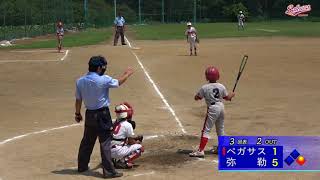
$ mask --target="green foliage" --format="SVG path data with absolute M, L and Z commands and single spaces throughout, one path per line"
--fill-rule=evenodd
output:
M 239 11 L 242 11 L 247 18 L 249 14 L 248 11 L 248 10 L 240 1 L 240 3 L 228 5 L 229 6 L 224 6 L 223 8 L 223 12 L 225 16 L 231 19 L 235 19 L 239 13 Z
M 63 44 L 64 47 L 72 47 L 76 46 L 93 45 L 99 43 L 104 42 L 110 39 L 112 35 L 112 31 L 111 27 L 106 29 L 98 29 L 100 30 L 93 29 L 89 29 L 85 31 L 77 33 L 68 34 L 64 37 Z M 30 43 L 26 44 L 22 44 L 10 47 L 6 47 L 6 48 L 15 49 L 23 49 L 44 48 L 56 48 L 57 46 L 57 41 L 55 38 L 51 38 L 53 39 L 43 40 L 36 40 Z
M 103 0 L 95 0 L 90 2 L 88 14 L 89 25 L 90 25 L 93 27 L 105 27 L 111 24 L 113 20 L 114 17 L 112 13 L 111 13 L 113 10 L 113 8 Z
M 247 21 L 269 21 L 273 19 L 285 19 L 283 20 L 295 19 L 284 14 L 287 5 L 292 4 L 311 4 L 312 10 L 307 18 L 298 18 L 304 21 L 319 21 L 320 15 L 320 0 L 139 0 L 126 1 L 122 0 L 117 0 L 117 11 L 121 11 L 128 24 L 136 24 L 139 20 L 139 2 L 141 2 L 141 19 L 143 23 L 149 23 L 162 22 L 163 16 L 166 23 L 179 23 L 194 20 L 195 15 L 198 22 L 228 22 L 237 20 L 236 15 L 240 9 L 245 13 Z M 114 0 L 87 0 L 88 4 L 88 11 L 84 11 L 84 0 L 0 0 L 0 40 L 5 39 L 17 38 L 25 36 L 34 36 L 55 33 L 55 23 L 59 20 L 63 21 L 67 29 L 76 28 L 93 27 L 98 28 L 112 26 L 114 18 Z M 87 19 L 85 19 L 85 12 L 87 12 Z M 161 6 L 164 1 L 164 7 Z M 196 6 L 193 5 L 196 1 Z
M 121 15 L 124 16 L 127 23 L 133 23 L 137 22 L 137 16 L 136 12 L 132 9 L 126 4 L 120 4 L 117 9 L 118 12 L 121 12 Z

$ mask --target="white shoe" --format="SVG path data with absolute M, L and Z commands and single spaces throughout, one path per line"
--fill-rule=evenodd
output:
M 199 150 L 195 151 L 189 154 L 190 157 L 193 157 L 204 158 L 204 154 L 205 156 L 204 151 L 197 151 Z

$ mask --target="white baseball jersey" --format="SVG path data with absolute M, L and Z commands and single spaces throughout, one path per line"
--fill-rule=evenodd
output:
M 133 137 L 135 136 L 132 125 L 130 123 L 126 121 L 121 121 L 114 129 L 113 134 L 113 138 L 116 139 L 120 140 L 121 139 L 125 139 L 129 137 Z M 123 145 L 124 143 L 125 142 L 113 140 L 111 143 L 113 145 Z
M 229 95 L 228 94 L 228 93 L 224 85 L 223 85 L 219 83 L 210 83 L 203 85 L 199 91 L 197 95 L 200 97 L 205 99 L 207 105 L 209 106 L 213 104 L 213 103 L 222 102 L 223 98 Z
M 244 14 L 239 14 L 238 17 L 238 22 L 243 22 L 245 18 Z
M 57 27 L 56 33 L 61 36 L 65 35 L 64 34 L 64 28 L 62 27 Z
M 210 138 L 210 134 L 211 130 L 214 125 L 216 126 L 216 131 L 218 136 L 220 136 L 224 135 L 224 104 L 222 103 L 222 99 L 227 96 L 228 96 L 228 93 L 226 89 L 222 84 L 218 83 L 209 83 L 202 86 L 197 95 L 202 98 L 204 98 L 208 107 L 207 111 L 207 115 L 204 124 L 202 132 L 202 137 Z
M 195 28 L 194 27 L 190 27 L 192 28 L 186 30 L 185 35 L 189 37 L 187 38 L 191 38 L 195 39 L 196 38 L 196 34 L 197 32 Z

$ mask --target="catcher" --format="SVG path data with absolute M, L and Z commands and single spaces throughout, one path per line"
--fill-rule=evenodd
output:
M 187 23 L 187 28 L 185 32 L 185 33 L 187 40 L 187 41 L 190 45 L 190 56 L 192 56 L 193 54 L 193 48 L 194 50 L 194 54 L 196 57 L 197 55 L 197 48 L 196 43 L 199 43 L 199 40 L 197 36 L 197 31 L 194 26 L 193 28 L 191 21 Z
M 144 152 L 144 148 L 141 144 L 144 136 L 136 136 L 133 131 L 136 126 L 135 122 L 132 120 L 133 110 L 132 106 L 126 102 L 123 103 L 116 106 L 115 110 L 117 118 L 113 126 L 114 130 L 113 131 L 113 139 L 111 143 L 111 156 L 113 160 L 114 164 L 116 168 L 120 168 L 129 169 L 133 167 L 133 161 L 139 157 Z
M 56 32 L 58 43 L 58 52 L 61 52 L 62 48 L 62 44 L 64 33 L 63 23 L 60 21 L 57 23 L 57 28 Z

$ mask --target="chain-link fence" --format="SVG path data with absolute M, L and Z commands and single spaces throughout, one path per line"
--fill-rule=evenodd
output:
M 42 35 L 51 34 L 55 32 L 56 21 L 61 20 L 64 24 L 66 30 L 80 30 L 87 27 L 98 28 L 112 26 L 116 11 L 120 12 L 125 18 L 128 24 L 172 23 L 179 23 L 188 21 L 197 22 L 210 22 L 233 21 L 237 20 L 236 15 L 241 9 L 250 20 L 267 20 L 276 18 L 279 19 L 290 19 L 284 13 L 288 4 L 294 3 L 307 4 L 312 4 L 312 11 L 307 19 L 320 20 L 320 1 L 316 0 L 278 0 L 267 1 L 255 0 L 162 0 L 0 0 L 0 40 L 6 39 L 8 40 L 16 38 L 37 36 Z
M 55 32 L 55 24 L 58 20 L 62 20 L 65 24 L 74 23 L 73 15 L 72 0 L 13 0 L 15 1 L 7 0 L 0 0 L 0 25 L 1 23 L 0 32 L 0 39 L 10 39 L 22 37 L 26 37 L 42 35 Z

